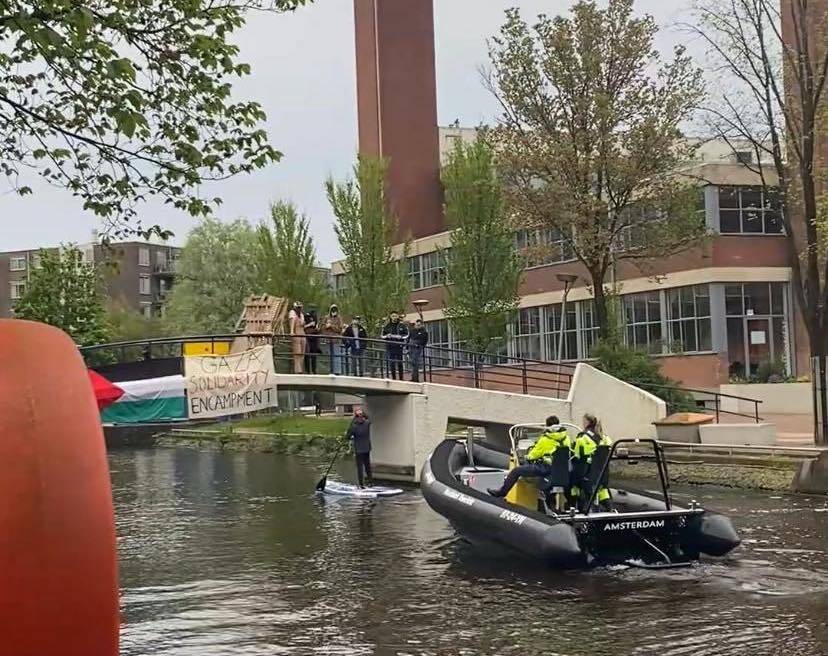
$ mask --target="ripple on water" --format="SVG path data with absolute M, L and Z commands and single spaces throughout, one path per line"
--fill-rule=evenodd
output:
M 618 566 L 582 572 L 554 571 L 467 543 L 413 491 L 384 501 L 332 500 L 311 494 L 320 473 L 301 461 L 260 454 L 217 454 L 169 450 L 114 453 L 110 456 L 118 526 L 123 613 L 122 656 L 404 655 L 488 654 L 617 656 L 621 655 L 812 656 L 828 653 L 828 563 L 825 501 L 705 490 L 686 492 L 718 509 L 737 508 L 734 519 L 745 543 L 733 556 L 680 570 L 652 571 Z M 350 463 L 341 472 L 350 477 Z

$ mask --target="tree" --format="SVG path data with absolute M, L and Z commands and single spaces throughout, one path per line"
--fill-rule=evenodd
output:
M 212 334 L 232 331 L 242 311 L 244 299 L 251 294 L 262 293 L 257 270 L 257 259 L 260 252 L 256 232 L 246 221 L 238 220 L 231 223 L 223 223 L 214 219 L 206 219 L 190 233 L 181 253 L 178 279 L 172 290 L 167 310 L 167 319 L 171 328 L 181 334 Z
M 826 163 L 818 151 L 828 119 L 828 47 L 824 44 L 828 28 L 828 13 L 823 3 L 806 0 L 782 0 L 758 0 L 702 0 L 696 5 L 698 23 L 690 28 L 707 43 L 716 77 L 727 81 L 720 90 L 720 101 L 705 108 L 709 126 L 715 134 L 729 143 L 734 152 L 748 150 L 755 156 L 745 165 L 754 172 L 781 216 L 792 275 L 792 289 L 808 334 L 811 356 L 815 360 L 816 377 L 825 380 L 828 337 L 828 225 L 821 204 L 820 183 L 825 184 Z M 819 442 L 828 442 L 828 400 L 824 385 L 818 385 L 815 397 L 815 433 Z
M 164 336 L 165 329 L 164 321 L 159 317 L 146 317 L 141 313 L 120 300 L 111 300 L 105 307 L 105 317 L 108 330 L 108 338 L 111 342 L 132 341 Z
M 518 288 L 522 274 L 522 263 L 516 248 L 513 230 L 504 215 L 500 182 L 495 172 L 493 150 L 480 136 L 468 146 L 457 140 L 442 174 L 445 197 L 445 216 L 448 227 L 452 230 L 450 250 L 443 253 L 446 265 L 445 298 L 445 313 L 460 339 L 474 351 L 485 352 L 495 338 L 505 335 L 509 320 L 518 306 Z
M 392 247 L 397 238 L 398 221 L 389 208 L 386 192 L 387 163 L 382 160 L 360 156 L 354 170 L 354 178 L 340 184 L 329 178 L 325 184 L 327 196 L 336 218 L 334 229 L 345 258 L 347 285 L 344 301 L 353 314 L 359 314 L 370 331 L 378 331 L 383 318 L 393 310 L 402 311 L 408 298 L 409 284 L 406 268 L 399 263 L 407 263 L 408 243 L 403 244 L 401 253 L 394 254 Z
M 293 204 L 281 201 L 272 205 L 270 209 L 272 229 L 263 224 L 258 227 L 258 239 L 261 250 L 258 263 L 262 291 L 293 301 L 302 300 L 307 308 L 312 305 L 322 307 L 330 298 L 330 293 L 327 283 L 318 270 L 316 250 L 313 239 L 309 232 L 309 221 L 304 215 L 300 215 Z
M 487 84 L 502 105 L 502 115 L 491 135 L 504 188 L 507 209 L 523 228 L 550 228 L 559 233 L 589 273 L 594 294 L 596 318 L 603 334 L 607 329 L 604 281 L 617 259 L 638 261 L 681 251 L 697 243 L 704 233 L 703 221 L 696 211 L 698 190 L 675 170 L 692 156 L 692 146 L 681 136 L 680 125 L 687 120 L 703 95 L 701 73 L 679 47 L 670 61 L 664 63 L 652 44 L 658 28 L 651 17 L 634 18 L 632 0 L 610 0 L 605 10 L 583 0 L 572 7 L 572 18 L 539 16 L 537 24 L 530 28 L 516 9 L 509 10 L 500 34 L 490 43 L 491 70 Z
M 221 199 L 203 200 L 196 191 L 201 183 L 261 168 L 280 159 L 281 154 L 271 146 L 260 126 L 265 117 L 259 103 L 231 99 L 231 80 L 250 73 L 250 66 L 238 60 L 239 47 L 230 41 L 233 33 L 243 25 L 248 9 L 291 10 L 308 0 L 114 0 L 96 3 L 0 0 L 0 170 L 21 195 L 32 192 L 25 177 L 34 172 L 83 200 L 83 207 L 104 218 L 116 234 L 123 232 L 136 214 L 135 204 L 153 195 L 194 215 L 204 215 Z
M 32 271 L 23 294 L 14 307 L 15 318 L 44 322 L 64 330 L 79 346 L 88 346 L 107 342 L 108 335 L 102 299 L 100 270 L 92 263 L 85 263 L 82 252 L 73 244 L 54 250 L 40 250 L 39 263 Z

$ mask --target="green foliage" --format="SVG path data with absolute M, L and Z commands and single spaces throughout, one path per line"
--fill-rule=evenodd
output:
M 261 293 L 256 264 L 260 251 L 257 232 L 246 221 L 238 220 L 231 223 L 223 223 L 214 219 L 206 219 L 190 233 L 180 256 L 178 279 L 172 290 L 167 310 L 167 319 L 172 330 L 181 335 L 231 332 L 240 315 L 244 300 L 250 294 Z
M 309 231 L 309 221 L 304 215 L 300 215 L 293 204 L 281 201 L 271 206 L 270 211 L 272 226 L 260 225 L 258 229 L 258 239 L 261 251 L 258 260 L 259 274 L 262 292 L 285 298 L 291 301 L 302 300 L 307 308 L 314 306 L 322 309 L 330 301 L 331 293 L 325 280 L 318 270 L 315 246 Z
M 447 223 L 452 232 L 450 249 L 446 254 L 445 313 L 459 338 L 471 350 L 485 352 L 495 338 L 505 335 L 510 316 L 518 307 L 518 288 L 522 273 L 522 263 L 516 248 L 513 231 L 504 216 L 500 183 L 494 169 L 494 153 L 481 136 L 467 146 L 458 140 L 442 173 L 445 196 L 445 214 Z
M 250 66 L 238 60 L 239 48 L 231 38 L 244 23 L 248 9 L 291 10 L 308 0 L 149 0 L 138 2 L 127 0 L 87 3 L 54 0 L 22 1 L 0 0 L 0 112 L 4 135 L 0 149 L 0 170 L 22 196 L 31 192 L 24 179 L 33 171 L 81 199 L 85 208 L 106 219 L 116 235 L 130 228 L 142 231 L 140 223 L 128 223 L 136 218 L 136 204 L 150 196 L 160 196 L 167 202 L 194 215 L 205 215 L 220 199 L 204 200 L 196 192 L 201 183 L 265 167 L 280 159 L 281 154 L 271 146 L 261 125 L 266 117 L 259 103 L 232 99 L 232 81 L 250 73 Z
M 80 347 L 108 342 L 108 334 L 102 299 L 100 270 L 93 264 L 84 262 L 82 253 L 75 245 L 69 245 L 58 250 L 41 250 L 39 256 L 39 266 L 32 270 L 24 293 L 14 306 L 14 313 L 17 318 L 43 322 L 63 329 Z
M 786 366 L 784 360 L 778 359 L 774 361 L 764 361 L 758 366 L 755 376 L 751 378 L 751 382 L 762 383 L 776 383 L 787 382 L 791 379 L 788 375 Z
M 113 342 L 132 341 L 166 336 L 165 323 L 163 319 L 154 316 L 149 318 L 120 301 L 112 301 L 106 305 L 106 321 L 109 333 L 109 341 Z
M 657 361 L 647 353 L 633 349 L 619 342 L 614 343 L 600 342 L 592 349 L 592 357 L 596 358 L 595 367 L 621 380 L 628 382 L 654 394 L 665 401 L 668 407 L 668 412 L 674 412 L 695 410 L 696 406 L 690 394 L 678 389 L 676 382 L 661 373 Z
M 491 40 L 490 54 L 492 69 L 489 85 L 504 109 L 499 125 L 491 131 L 508 212 L 522 228 L 554 228 L 588 271 L 595 294 L 596 317 L 603 334 L 607 325 L 604 280 L 615 259 L 644 259 L 680 251 L 698 243 L 705 229 L 697 208 L 697 191 L 675 171 L 694 151 L 679 130 L 703 96 L 702 75 L 680 47 L 671 61 L 663 62 L 653 44 L 657 29 L 652 17 L 634 17 L 632 0 L 610 0 L 605 10 L 586 0 L 574 4 L 571 17 L 540 16 L 533 27 L 526 23 L 516 9 L 510 9 L 499 35 Z
M 336 218 L 334 229 L 344 256 L 347 281 L 344 302 L 354 314 L 360 315 L 367 329 L 376 334 L 384 317 L 394 310 L 403 310 L 408 298 L 409 282 L 405 265 L 408 253 L 408 243 L 404 244 L 401 253 L 394 254 L 392 247 L 397 238 L 398 221 L 389 209 L 386 193 L 386 181 L 387 163 L 382 160 L 360 156 L 354 170 L 354 178 L 340 184 L 329 178 L 325 184 L 327 196 Z

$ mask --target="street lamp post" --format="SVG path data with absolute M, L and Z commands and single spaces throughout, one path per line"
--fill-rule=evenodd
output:
M 415 308 L 419 316 L 420 320 L 423 320 L 423 308 L 430 303 L 425 299 L 420 299 L 418 300 L 412 300 L 412 304 Z
M 564 328 L 566 319 L 566 306 L 569 291 L 578 278 L 575 274 L 558 273 L 556 277 L 559 281 L 564 283 L 564 289 L 559 327 L 557 360 L 559 364 L 563 359 Z

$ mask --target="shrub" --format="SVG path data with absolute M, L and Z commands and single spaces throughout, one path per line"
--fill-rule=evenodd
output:
M 676 382 L 661 373 L 658 364 L 652 356 L 619 343 L 601 342 L 593 348 L 592 355 L 596 360 L 595 365 L 598 369 L 624 381 L 651 392 L 666 402 L 669 413 L 696 410 L 697 406 L 692 396 L 688 393 L 679 389 Z

